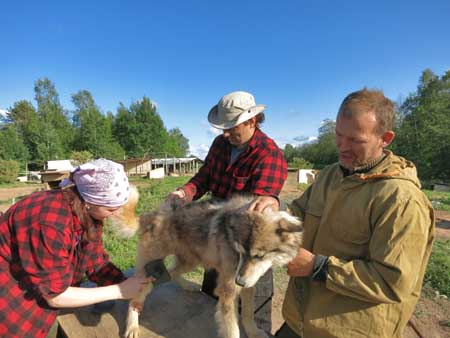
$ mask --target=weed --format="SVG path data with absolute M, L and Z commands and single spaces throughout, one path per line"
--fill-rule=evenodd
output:
M 423 191 L 431 202 L 432 202 L 434 209 L 439 210 L 445 211 L 449 211 L 450 213 L 450 192 L 445 192 L 429 190 L 423 190 Z
M 427 268 L 424 281 L 430 285 L 441 294 L 445 295 L 450 298 L 450 258 L 449 254 L 450 250 L 450 240 L 435 240 L 432 252 Z

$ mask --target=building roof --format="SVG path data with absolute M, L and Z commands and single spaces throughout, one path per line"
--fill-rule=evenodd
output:
M 156 158 L 151 160 L 152 162 L 152 164 L 173 164 L 174 160 L 177 163 L 186 163 L 199 162 L 203 163 L 203 160 L 200 159 L 196 157 L 172 158 L 174 157 L 168 158 L 170 157 L 166 158 Z

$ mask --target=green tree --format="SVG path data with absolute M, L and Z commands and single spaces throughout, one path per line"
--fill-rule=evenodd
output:
M 64 110 L 59 101 L 59 96 L 53 83 L 47 78 L 37 79 L 34 87 L 35 93 L 35 97 L 38 107 L 37 111 L 39 118 L 40 125 L 39 136 L 39 140 L 37 148 L 37 158 L 42 161 L 46 161 L 52 159 L 62 159 L 67 157 L 71 149 L 74 133 L 66 112 Z
M 407 158 L 415 163 L 418 169 L 419 177 L 428 180 L 441 180 L 446 181 L 450 180 L 450 167 L 448 163 L 448 155 L 450 153 L 450 71 L 448 71 L 440 78 L 427 68 L 422 74 L 419 80 L 417 91 L 409 95 L 399 108 L 398 119 L 395 132 L 396 136 L 392 148 L 395 152 Z
M 40 133 L 41 125 L 38 114 L 33 106 L 29 101 L 23 100 L 16 102 L 10 110 L 7 119 L 7 123 L 13 124 L 22 137 L 23 143 L 27 148 L 29 155 L 31 159 L 37 159 L 38 155 L 37 147 L 40 142 Z
M 166 151 L 176 157 L 186 157 L 189 150 L 189 141 L 182 133 L 179 128 L 174 128 L 168 131 L 168 141 L 165 148 Z
M 298 159 L 300 156 L 300 152 L 298 147 L 294 147 L 294 146 L 290 144 L 286 144 L 286 145 L 283 151 L 284 152 L 284 156 L 287 163 L 291 163 L 293 160 L 293 159 L 297 157 Z
M 288 167 L 292 168 L 303 169 L 312 169 L 313 167 L 313 165 L 309 162 L 302 158 L 296 157 L 294 157 L 291 162 L 288 162 Z
M 9 124 L 3 125 L 0 131 L 0 159 L 7 160 L 15 160 L 20 163 L 25 163 L 29 158 L 29 153 L 27 148 L 18 130 L 16 124 Z
M 88 162 L 94 159 L 94 158 L 93 154 L 88 151 L 73 151 L 70 156 L 72 166 L 74 166 L 75 167 Z
M 319 129 L 319 135 L 317 140 L 311 143 L 306 144 L 300 147 L 300 157 L 313 164 L 315 168 L 320 169 L 330 164 L 334 163 L 338 161 L 338 152 L 335 141 L 335 121 L 330 119 L 325 119 L 322 123 Z
M 76 108 L 73 114 L 73 121 L 75 128 L 76 141 L 73 148 L 78 151 L 87 151 L 92 154 L 94 158 L 103 157 L 113 159 L 123 159 L 124 155 L 124 151 L 118 142 L 114 138 L 112 132 L 112 120 L 101 113 L 99 108 L 96 104 L 90 92 L 86 90 L 82 90 L 72 96 L 72 100 Z
M 13 160 L 0 160 L 0 183 L 10 183 L 15 182 L 17 177 L 19 173 L 20 167 L 18 162 Z
M 162 120 L 150 99 L 144 96 L 142 100 L 133 102 L 128 109 L 122 104 L 119 106 L 113 128 L 113 133 L 116 138 L 125 151 L 127 156 L 137 158 L 146 156 L 150 154 L 159 154 L 167 151 L 168 140 L 169 136 Z

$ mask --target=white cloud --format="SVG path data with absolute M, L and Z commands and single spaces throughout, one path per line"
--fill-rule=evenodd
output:
M 280 148 L 284 149 L 287 144 L 289 144 L 295 147 L 304 144 L 312 142 L 317 140 L 317 136 L 297 136 L 292 138 L 284 137 L 279 138 L 275 139 L 275 141 Z
M 6 110 L 0 109 L 0 115 L 2 116 L 6 116 L 7 113 L 10 113 Z
M 191 145 L 190 148 L 190 154 L 195 156 L 203 160 L 206 156 L 209 150 L 209 148 L 210 146 L 206 144 L 200 144 L 198 145 Z
M 207 131 L 208 138 L 209 137 L 210 137 L 214 138 L 219 135 L 222 134 L 222 130 L 215 128 L 211 126 L 210 125 Z
M 283 150 L 287 144 L 292 144 L 290 145 L 297 146 L 303 144 L 312 142 L 318 139 L 316 136 L 300 136 L 302 137 L 296 136 L 298 137 L 290 138 L 284 137 L 275 139 L 276 144 Z M 190 154 L 196 156 L 201 159 L 205 158 L 210 148 L 210 144 L 200 143 L 202 144 L 190 145 Z M 223 131 L 211 127 L 206 131 L 210 137 L 214 138 Z

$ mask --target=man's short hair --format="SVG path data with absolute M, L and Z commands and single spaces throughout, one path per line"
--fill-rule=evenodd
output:
M 395 115 L 395 106 L 393 102 L 384 96 L 383 92 L 379 90 L 369 90 L 366 88 L 349 94 L 343 101 L 339 109 L 338 116 L 342 115 L 343 117 L 350 118 L 355 115 L 358 115 L 370 112 L 374 113 L 376 118 L 377 124 L 376 132 L 380 135 L 387 131 L 393 130 Z

